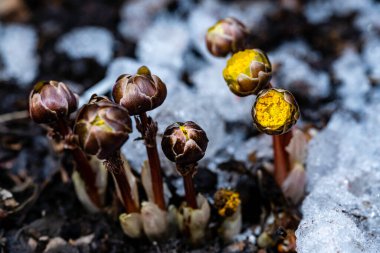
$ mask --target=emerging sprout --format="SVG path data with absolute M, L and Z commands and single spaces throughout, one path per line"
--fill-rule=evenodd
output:
M 162 209 L 154 203 L 154 191 L 152 183 L 152 179 L 148 162 L 145 160 L 141 172 L 141 179 L 143 187 L 147 196 L 148 200 L 141 203 L 141 208 L 139 213 L 130 213 L 128 214 L 124 213 L 119 216 L 119 220 L 124 233 L 132 238 L 141 238 L 144 234 L 150 240 L 156 242 L 166 240 L 171 235 L 175 233 L 175 215 L 176 215 L 174 206 L 170 206 L 168 211 Z M 134 192 L 136 197 L 133 199 L 138 199 L 138 194 L 136 181 L 127 162 L 125 161 L 129 182 L 134 181 L 131 185 L 134 185 Z
M 189 242 L 194 246 L 198 246 L 205 241 L 206 233 L 207 226 L 210 218 L 210 212 L 211 214 L 210 206 L 206 198 L 199 193 L 196 199 L 198 208 L 193 208 L 189 206 L 182 204 L 176 214 L 177 221 L 178 225 L 180 231 L 186 235 Z
M 293 129 L 293 136 L 289 144 L 286 148 L 286 150 L 289 156 L 290 166 L 291 171 L 281 186 L 282 189 L 285 196 L 291 200 L 293 204 L 298 204 L 305 194 L 305 186 L 306 180 L 304 164 L 305 162 L 307 151 L 307 140 L 306 136 L 302 131 L 298 129 Z
M 150 71 L 146 66 L 142 66 L 135 75 L 124 74 L 119 77 L 116 82 L 113 89 L 113 95 L 114 101 L 122 106 L 127 109 L 130 115 L 139 115 L 148 111 L 152 110 L 157 107 L 161 105 L 164 101 L 167 94 L 167 90 L 165 85 L 157 75 L 152 75 Z
M 77 99 L 75 95 L 63 82 L 53 81 L 41 81 L 36 84 L 30 94 L 29 99 L 29 109 L 30 115 L 33 120 L 38 123 L 49 123 L 57 121 L 62 118 L 67 118 L 70 113 L 74 112 L 77 108 Z
M 215 25 L 209 28 L 206 35 L 206 44 L 209 51 L 212 55 L 219 57 L 223 57 L 232 52 L 236 52 L 243 49 L 245 45 L 245 41 L 248 34 L 247 28 L 238 20 L 234 18 L 230 17 L 218 21 Z
M 132 212 L 134 213 L 122 213 L 119 217 L 120 224 L 123 231 L 126 235 L 132 238 L 140 238 L 142 235 L 143 231 L 143 227 L 141 219 L 141 214 L 136 212 Z
M 258 49 L 246 49 L 246 50 L 233 54 L 229 60 L 228 59 L 227 64 L 223 72 L 223 76 L 227 84 L 230 89 L 235 95 L 240 96 L 257 95 L 261 90 L 267 86 L 271 78 L 272 74 L 272 70 L 270 62 L 265 53 Z
M 82 107 L 78 114 L 76 121 L 74 132 L 78 135 L 80 144 L 84 151 L 92 155 L 96 155 L 100 159 L 105 159 L 111 155 L 122 146 L 122 144 L 128 139 L 130 131 L 132 132 L 131 120 L 127 110 L 120 106 L 112 102 L 105 97 L 101 97 L 93 95 L 88 104 Z
M 167 127 L 164 133 L 162 140 L 162 149 L 167 158 L 173 162 L 181 166 L 177 166 L 180 174 L 183 175 L 189 173 L 187 165 L 197 163 L 205 154 L 208 142 L 207 136 L 203 129 L 195 123 L 191 121 L 184 122 L 186 123 L 178 122 L 173 124 Z
M 252 115 L 254 123 L 259 130 L 267 134 L 272 135 L 276 135 L 283 134 L 289 131 L 293 125 L 297 122 L 300 114 L 298 105 L 295 99 L 291 93 L 287 90 L 274 88 L 270 88 L 259 93 L 253 106 L 252 111 Z

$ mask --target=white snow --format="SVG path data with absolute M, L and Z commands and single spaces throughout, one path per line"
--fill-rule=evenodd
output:
M 315 101 L 328 97 L 330 93 L 330 79 L 327 72 L 314 70 L 307 61 L 314 62 L 320 60 L 320 55 L 312 50 L 302 41 L 292 41 L 290 42 L 286 42 L 275 51 L 269 53 L 269 58 L 273 66 L 279 66 L 274 71 L 273 83 L 277 86 L 287 89 L 293 92 L 297 92 L 302 91 L 303 95 L 307 96 L 310 100 Z
M 364 107 L 361 114 L 362 119 L 358 121 L 354 120 L 347 112 L 337 112 L 323 131 L 314 138 L 310 144 L 307 165 L 308 190 L 310 193 L 303 203 L 302 210 L 304 216 L 299 228 L 296 233 L 298 239 L 297 248 L 299 253 L 322 252 L 330 253 L 337 252 L 343 252 L 347 253 L 356 252 L 377 252 L 380 248 L 380 164 L 379 156 L 380 146 L 380 135 L 376 134 L 380 121 L 378 113 L 380 108 L 379 103 L 377 101 Z
M 190 38 L 185 23 L 175 18 L 160 18 L 146 30 L 137 44 L 136 53 L 138 60 L 142 62 L 147 62 L 151 65 L 156 65 L 172 69 L 173 73 L 178 73 L 184 66 L 183 58 L 185 52 L 188 48 Z
M 167 0 L 135 0 L 133 1 L 126 1 L 122 7 L 120 11 L 121 21 L 118 26 L 118 30 L 126 39 L 133 40 L 137 40 L 141 38 L 145 31 L 151 24 L 155 18 L 159 13 L 163 11 L 164 7 L 171 1 Z
M 313 0 L 315 1 L 310 1 L 306 4 L 305 9 L 305 13 L 306 17 L 310 23 L 318 24 L 319 23 L 326 22 L 332 15 L 341 16 L 346 15 L 354 12 L 358 12 L 364 9 L 365 11 L 372 4 L 372 0 L 336 0 L 332 1 L 328 0 Z
M 113 47 L 114 39 L 112 33 L 104 28 L 87 26 L 89 27 L 84 27 L 76 28 L 64 35 L 62 37 L 57 43 L 56 48 L 58 52 L 62 52 L 66 54 L 73 59 L 91 58 L 95 59 L 98 63 L 102 65 L 106 65 L 111 59 L 113 55 Z
M 366 43 L 364 44 L 363 51 L 363 58 L 367 64 L 367 66 L 369 69 L 370 73 L 370 77 L 374 79 L 377 83 L 380 83 L 380 66 L 379 62 L 380 56 L 380 40 L 378 36 L 368 37 L 370 36 L 366 37 Z M 379 10 L 380 12 L 380 7 Z
M 347 49 L 343 53 L 333 64 L 333 68 L 335 77 L 341 82 L 341 84 L 338 90 L 338 94 L 342 101 L 343 107 L 350 110 L 359 112 L 363 108 L 366 99 L 365 95 L 367 94 L 370 89 L 370 84 L 368 78 L 366 74 L 366 65 L 363 60 L 357 52 L 351 49 Z
M 15 79 L 16 83 L 24 86 L 29 85 L 36 77 L 38 73 L 39 63 L 39 58 L 37 55 L 37 47 L 38 39 L 36 31 L 30 26 L 16 24 L 2 25 L 0 23 L 0 80 L 6 80 Z
M 380 3 L 373 1 L 366 5 L 366 8 L 362 8 L 354 22 L 355 26 L 361 30 L 364 34 L 365 36 L 372 35 L 378 31 L 380 27 L 380 20 L 378 17 L 380 10 Z
M 196 91 L 199 95 L 199 99 L 209 100 L 213 106 L 212 108 L 217 111 L 222 118 L 227 121 L 240 121 L 248 123 L 252 120 L 249 117 L 254 100 L 254 97 L 250 96 L 246 97 L 239 97 L 233 94 L 229 89 L 222 75 L 223 70 L 226 64 L 224 60 L 211 62 L 212 64 L 203 67 L 192 75 L 191 78 L 196 87 Z

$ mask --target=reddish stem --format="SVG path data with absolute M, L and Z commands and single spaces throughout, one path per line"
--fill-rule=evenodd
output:
M 145 134 L 148 129 L 148 118 L 146 113 L 142 113 L 144 114 L 140 114 L 140 118 L 142 127 L 142 135 L 145 141 L 146 150 L 147 150 L 148 159 L 152 181 L 152 185 L 154 196 L 155 203 L 163 210 L 166 210 L 165 200 L 164 198 L 163 181 L 160 162 L 158 153 L 157 148 L 156 139 L 156 135 Z
M 112 175 L 114 179 L 118 189 L 119 189 L 123 204 L 127 213 L 135 213 L 139 212 L 139 208 L 137 207 L 135 202 L 132 197 L 131 192 L 131 187 L 128 181 L 127 175 L 126 175 L 122 159 L 121 160 L 120 154 L 121 153 L 117 152 L 112 156 L 110 157 L 105 161 L 105 165 L 107 169 Z
M 274 135 L 273 138 L 274 163 L 274 177 L 278 185 L 281 186 L 282 184 L 285 180 L 289 172 L 289 159 L 288 154 L 285 149 L 289 142 L 292 136 L 292 132 L 290 131 L 282 135 Z
M 194 187 L 192 176 L 192 173 L 187 173 L 187 174 L 183 176 L 184 181 L 185 195 L 186 201 L 191 208 L 193 209 L 197 209 L 196 193 Z
M 100 197 L 98 192 L 98 188 L 96 185 L 96 175 L 92 169 L 85 154 L 81 149 L 77 148 L 71 150 L 73 157 L 77 164 L 76 168 L 80 176 L 85 183 L 86 191 L 88 195 L 92 201 L 97 207 L 101 207 L 101 202 Z
M 96 184 L 96 174 L 93 170 L 88 160 L 86 154 L 82 150 L 77 147 L 73 148 L 74 149 L 69 149 L 71 152 L 74 159 L 76 163 L 76 168 L 81 178 L 85 184 L 85 188 L 87 193 L 91 200 L 97 207 L 101 207 L 101 201 Z M 64 140 L 68 140 L 65 138 L 72 134 L 72 131 L 65 120 L 62 119 L 58 121 L 58 129 Z M 69 146 L 73 144 L 68 143 Z

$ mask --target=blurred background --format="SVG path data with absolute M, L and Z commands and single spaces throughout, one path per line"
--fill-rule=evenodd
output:
M 165 82 L 168 88 L 168 96 L 164 104 L 150 114 L 158 121 L 160 134 L 172 121 L 193 120 L 205 129 L 210 139 L 209 149 L 200 166 L 207 169 L 199 171 L 200 176 L 195 179 L 199 191 L 208 192 L 221 187 L 235 187 L 241 175 L 217 169 L 226 161 L 237 160 L 249 167 L 258 162 L 272 159 L 271 137 L 259 134 L 253 127 L 250 113 L 253 102 L 253 97 L 239 98 L 231 94 L 221 75 L 227 59 L 214 57 L 207 52 L 204 39 L 207 29 L 223 17 L 237 17 L 252 31 L 251 44 L 267 52 L 273 66 L 273 85 L 291 90 L 300 105 L 302 117 L 297 126 L 304 129 L 323 129 L 335 111 L 345 111 L 354 119 L 360 119 L 369 104 L 378 104 L 380 76 L 380 0 L 245 0 L 231 1 L 223 0 L 139 0 L 132 1 L 116 0 L 0 0 L 0 171 L 15 175 L 23 181 L 31 177 L 33 182 L 47 182 L 59 172 L 61 166 L 49 145 L 43 129 L 28 120 L 28 94 L 38 80 L 56 80 L 63 81 L 81 96 L 81 104 L 85 103 L 92 93 L 108 95 L 117 77 L 124 73 L 134 74 L 140 65 L 146 65 Z M 65 217 L 75 217 L 65 226 L 61 227 L 60 236 L 70 239 L 74 230 L 78 236 L 85 233 L 75 231 L 76 220 L 82 218 L 74 193 L 57 187 L 47 186 L 51 193 L 43 193 L 36 205 L 8 233 L 9 239 L 22 222 L 29 223 L 40 217 L 42 212 L 58 213 Z M 141 142 L 128 141 L 123 148 L 134 169 L 138 172 L 145 157 L 145 150 Z M 310 175 L 320 178 L 329 166 L 327 156 L 318 156 L 335 136 L 336 132 L 325 137 L 323 144 L 313 151 L 316 158 L 310 164 L 318 166 L 326 160 L 323 172 Z M 168 177 L 172 177 L 174 186 L 180 186 L 181 181 L 176 179 L 172 165 L 161 156 Z M 91 222 L 97 221 L 97 217 L 87 217 L 87 232 L 91 230 Z M 99 230 L 111 231 L 106 222 L 102 220 Z M 333 126 L 333 130 L 344 127 L 343 118 L 338 124 Z M 362 128 L 359 133 L 368 133 L 368 128 Z M 139 137 L 136 130 L 130 139 Z M 0 186 L 5 187 L 7 183 L 0 181 Z M 348 148 L 356 143 L 345 143 Z M 178 195 L 184 194 L 178 187 Z M 312 252 L 306 247 L 304 252 Z M 335 150 L 328 149 L 331 155 Z

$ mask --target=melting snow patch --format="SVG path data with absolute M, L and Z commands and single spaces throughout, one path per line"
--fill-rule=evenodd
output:
M 62 52 L 66 54 L 73 59 L 90 58 L 95 59 L 98 63 L 102 65 L 106 65 L 111 59 L 113 54 L 113 43 L 114 39 L 112 34 L 107 29 L 96 27 L 80 27 L 82 28 L 77 28 L 64 35 L 63 36 L 56 46 L 58 52 Z
M 36 54 L 38 38 L 34 29 L 28 26 L 11 24 L 2 26 L 0 25 L 0 80 L 6 80 L 15 79 L 18 84 L 23 85 L 29 85 L 37 76 L 39 64 L 39 59 Z
M 302 207 L 304 217 L 296 233 L 297 237 L 297 246 L 298 252 L 303 253 L 323 252 L 328 253 L 343 252 L 347 253 L 362 252 L 376 253 L 380 248 L 380 162 L 378 158 L 380 154 L 380 135 L 372 134 L 370 139 L 367 134 L 376 133 L 380 122 L 379 112 L 380 107 L 378 103 L 363 106 L 362 118 L 359 122 L 353 119 L 349 114 L 338 111 L 330 121 L 327 127 L 311 141 L 307 162 L 308 175 L 308 189 L 310 193 L 306 198 Z

